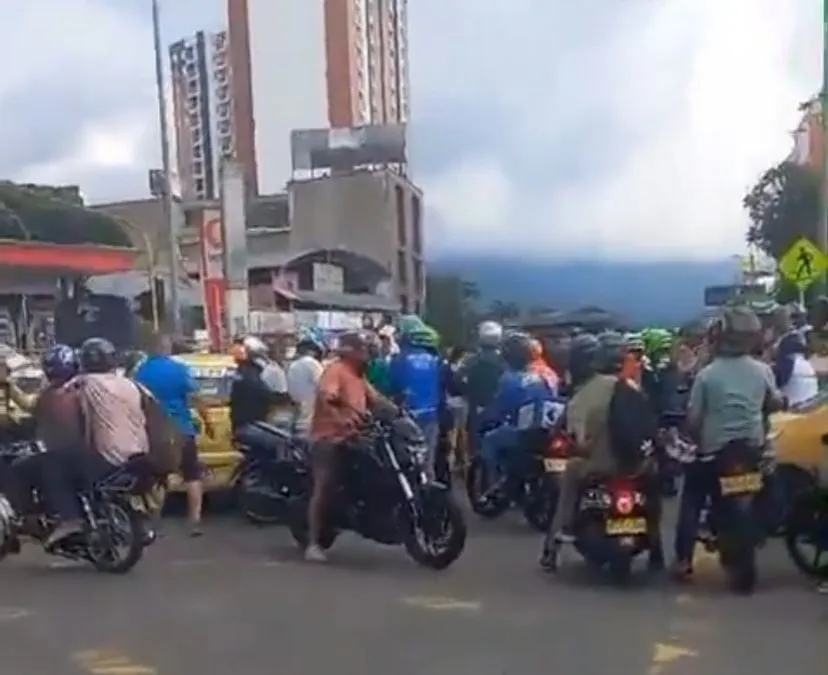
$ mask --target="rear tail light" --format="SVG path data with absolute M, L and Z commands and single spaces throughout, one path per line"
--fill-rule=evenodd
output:
M 635 495 L 633 492 L 621 491 L 613 494 L 613 504 L 614 508 L 619 514 L 623 514 L 625 515 L 631 513 L 634 509 L 636 505 Z
M 570 439 L 565 435 L 556 435 L 551 439 L 547 449 L 547 456 L 551 457 L 560 458 L 568 457 L 571 445 Z

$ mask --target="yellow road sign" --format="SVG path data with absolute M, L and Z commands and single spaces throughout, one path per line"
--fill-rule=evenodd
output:
M 828 270 L 828 257 L 823 253 L 807 238 L 803 237 L 792 245 L 779 261 L 779 269 L 783 276 L 803 290 L 813 283 Z

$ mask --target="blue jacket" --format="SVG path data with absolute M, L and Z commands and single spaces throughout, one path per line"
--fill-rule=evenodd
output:
M 486 426 L 495 424 L 520 429 L 540 428 L 547 425 L 547 416 L 553 410 L 556 399 L 556 395 L 545 379 L 534 373 L 510 370 L 501 377 L 493 402 L 483 411 L 481 424 Z
M 443 379 L 444 375 L 442 359 L 432 350 L 422 347 L 402 345 L 399 353 L 392 357 L 389 366 L 389 392 L 392 399 L 405 406 L 412 415 L 420 424 L 437 422 L 443 395 L 444 384 Z

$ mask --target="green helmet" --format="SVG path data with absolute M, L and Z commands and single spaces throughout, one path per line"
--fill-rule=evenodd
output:
M 674 339 L 672 334 L 669 330 L 660 328 L 650 328 L 642 332 L 645 353 L 649 359 L 655 362 L 662 358 L 670 352 L 673 346 Z

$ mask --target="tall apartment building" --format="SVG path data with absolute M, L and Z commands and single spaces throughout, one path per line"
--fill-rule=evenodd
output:
M 229 42 L 227 31 L 212 33 L 200 31 L 189 38 L 176 41 L 169 48 L 173 96 L 174 128 L 177 166 L 184 199 L 216 199 L 220 188 L 218 173 L 221 158 L 235 154 L 235 131 L 233 123 L 232 82 L 228 48 Z
M 248 175 L 248 182 L 265 192 L 281 191 L 291 176 L 290 134 L 293 129 L 339 127 L 406 122 L 409 116 L 409 86 L 407 0 L 228 0 L 228 23 L 236 152 Z

